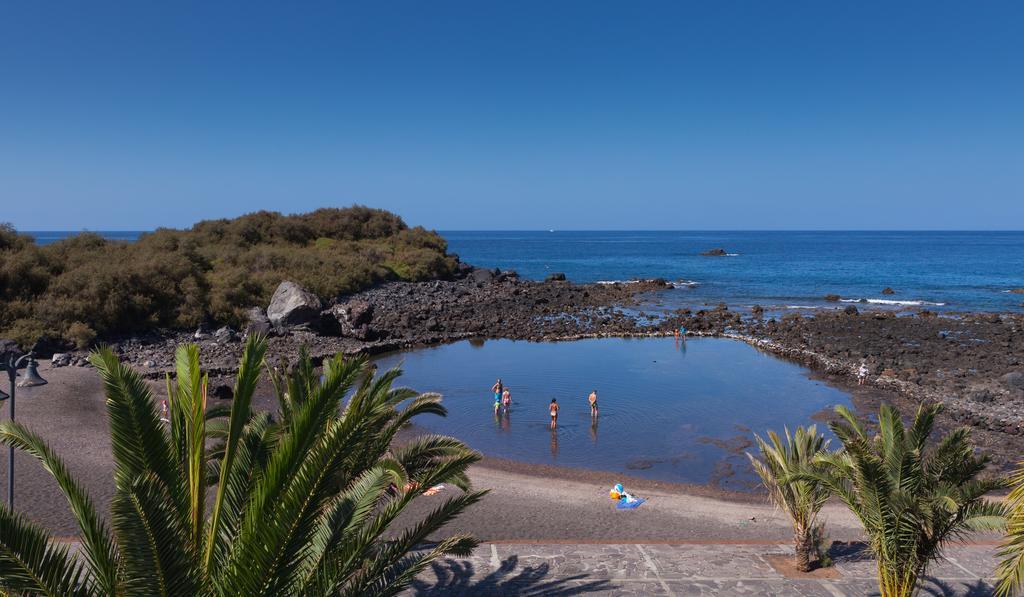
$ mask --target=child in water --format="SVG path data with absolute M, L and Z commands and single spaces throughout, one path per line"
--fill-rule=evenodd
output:
M 591 392 L 588 398 L 591 410 L 591 417 L 598 417 L 597 393 L 596 389 Z
M 555 398 L 552 398 L 550 404 L 549 408 L 551 420 L 551 427 L 553 430 L 556 426 L 559 407 Z
M 503 393 L 501 402 L 505 413 L 507 414 L 510 412 L 511 402 L 511 396 L 509 388 L 505 388 Z

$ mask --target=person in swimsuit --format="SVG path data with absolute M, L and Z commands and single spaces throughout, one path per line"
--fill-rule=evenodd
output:
M 595 388 L 590 394 L 588 398 L 590 406 L 592 419 L 598 417 L 597 392 Z
M 551 427 L 553 430 L 556 426 L 559 407 L 555 398 L 552 398 L 550 404 L 549 408 L 549 412 L 551 419 Z
M 505 388 L 502 397 L 501 401 L 505 414 L 507 414 L 510 412 L 511 402 L 511 396 L 509 388 Z
M 500 410 L 501 400 L 503 390 L 503 386 L 502 382 L 499 377 L 496 382 L 492 387 L 492 391 L 494 396 L 494 409 L 496 414 Z

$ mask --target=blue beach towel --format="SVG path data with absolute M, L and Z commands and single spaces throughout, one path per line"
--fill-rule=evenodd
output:
M 616 504 L 616 509 L 620 510 L 631 509 L 635 509 L 647 501 L 643 498 L 635 498 L 633 502 L 628 502 L 624 499 L 620 499 Z

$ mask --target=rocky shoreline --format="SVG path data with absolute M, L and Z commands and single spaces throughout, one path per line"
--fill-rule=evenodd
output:
M 289 289 L 284 312 L 277 296 L 266 312 L 255 308 L 250 328 L 270 334 L 269 359 L 278 365 L 293 362 L 304 345 L 315 359 L 338 353 L 373 354 L 473 338 L 503 338 L 536 341 L 569 340 L 594 337 L 670 335 L 683 324 L 691 335 L 728 337 L 743 340 L 762 350 L 800 363 L 841 383 L 850 383 L 862 361 L 869 367 L 869 385 L 890 392 L 893 402 L 908 412 L 922 399 L 943 402 L 947 424 L 965 424 L 975 429 L 981 445 L 993 450 L 997 463 L 1005 467 L 1024 454 L 1024 315 L 972 313 L 938 316 L 927 311 L 863 311 L 853 308 L 817 311 L 813 316 L 793 312 L 773 318 L 758 308 L 738 313 L 723 305 L 702 310 L 659 311 L 656 296 L 672 286 L 661 280 L 608 284 L 574 284 L 557 275 L 545 282 L 527 281 L 510 272 L 466 268 L 456 280 L 411 283 L 394 282 L 338 299 L 325 306 L 301 296 L 301 289 Z M 187 341 L 198 342 L 219 396 L 230 397 L 231 374 L 241 351 L 243 332 L 223 329 L 191 332 L 160 332 L 116 340 L 112 345 L 122 358 L 156 378 L 172 368 L 174 345 Z M 84 364 L 84 353 L 55 354 L 54 364 Z

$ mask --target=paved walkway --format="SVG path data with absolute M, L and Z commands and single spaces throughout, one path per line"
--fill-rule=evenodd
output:
M 702 595 L 779 595 L 832 597 L 878 595 L 874 562 L 860 546 L 834 546 L 832 552 L 835 562 L 834 578 L 792 579 L 784 576 L 769 563 L 773 556 L 793 555 L 792 546 L 769 544 L 746 545 L 724 544 L 584 544 L 483 544 L 469 558 L 448 560 L 422 575 L 408 595 L 660 595 L 679 596 Z M 947 551 L 946 560 L 934 563 L 921 595 L 950 596 L 954 595 L 977 596 L 992 594 L 991 580 L 995 566 L 995 545 L 955 546 Z

